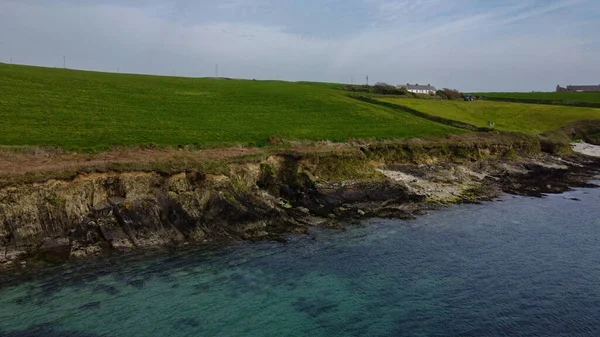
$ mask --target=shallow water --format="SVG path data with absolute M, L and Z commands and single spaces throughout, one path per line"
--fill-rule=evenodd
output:
M 600 189 L 583 189 L 542 199 L 505 197 L 499 202 L 451 207 L 411 221 L 373 220 L 344 232 L 315 229 L 314 238 L 294 235 L 289 243 L 238 243 L 233 245 L 150 255 L 132 255 L 92 262 L 78 263 L 38 272 L 34 277 L 3 278 L 0 290 L 0 336 L 390 336 L 600 336 Z

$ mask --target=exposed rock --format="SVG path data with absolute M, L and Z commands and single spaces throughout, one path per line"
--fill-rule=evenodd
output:
M 126 198 L 115 196 L 114 196 L 112 197 L 107 198 L 108 203 L 109 203 L 112 205 L 120 205 L 126 202 Z
M 328 220 L 321 222 L 315 224 L 316 226 L 326 228 L 340 230 L 345 230 L 346 228 L 339 222 L 335 220 L 331 219 L 332 220 Z
M 405 220 L 415 219 L 415 217 L 409 213 L 401 209 L 392 207 L 383 207 L 378 209 L 374 210 L 374 216 L 382 218 L 384 218 L 407 219 Z
M 55 180 L 0 188 L 0 265 L 16 267 L 14 262 L 26 257 L 50 259 L 78 258 L 110 252 L 161 246 L 172 246 L 223 239 L 270 240 L 285 241 L 285 233 L 307 234 L 310 225 L 344 230 L 344 222 L 371 217 L 410 219 L 440 205 L 455 202 L 473 202 L 492 199 L 504 192 L 521 195 L 540 195 L 565 191 L 574 186 L 591 186 L 588 182 L 600 166 L 596 160 L 575 157 L 568 160 L 542 156 L 514 160 L 478 161 L 457 163 L 436 161 L 429 157 L 426 164 L 399 164 L 389 165 L 373 162 L 371 168 L 383 174 L 369 179 L 320 181 L 312 172 L 317 164 L 299 156 L 270 156 L 261 163 L 230 164 L 230 175 L 215 175 L 187 172 L 169 175 L 155 172 L 117 172 L 81 174 L 70 180 Z
M 298 207 L 297 209 L 301 212 L 305 214 L 310 214 L 310 210 L 308 208 L 302 207 Z
M 600 157 L 600 146 L 598 145 L 590 144 L 583 142 L 572 143 L 572 147 L 574 151 L 585 155 L 596 157 Z
M 71 246 L 69 239 L 64 237 L 60 237 L 56 238 L 46 238 L 43 242 L 38 251 L 46 258 L 54 260 L 55 259 L 59 260 L 68 258 L 70 256 Z

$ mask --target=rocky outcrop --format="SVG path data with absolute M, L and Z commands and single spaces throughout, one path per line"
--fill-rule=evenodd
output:
M 276 199 L 256 188 L 240 189 L 235 180 L 243 177 L 212 176 L 194 172 L 188 172 L 167 176 L 156 173 L 131 173 L 83 174 L 70 181 L 51 180 L 46 182 L 5 188 L 0 191 L 0 235 L 3 250 L 0 260 L 12 260 L 16 255 L 85 256 L 109 249 L 126 250 L 138 247 L 147 247 L 203 241 L 207 239 L 260 237 L 283 232 L 280 222 L 285 222 L 285 212 L 279 207 Z M 258 168 L 248 164 L 243 173 L 248 175 L 258 174 Z M 256 175 L 243 183 L 252 184 L 259 180 Z M 290 224 L 285 231 L 303 231 Z
M 0 266 L 17 266 L 19 260 L 48 261 L 90 256 L 109 251 L 125 251 L 133 249 L 178 245 L 218 240 L 244 239 L 253 240 L 283 240 L 286 233 L 307 233 L 310 226 L 341 228 L 346 220 L 382 217 L 409 219 L 449 202 L 469 202 L 492 198 L 504 192 L 533 195 L 564 190 L 572 186 L 585 186 L 599 163 L 580 158 L 577 163 L 541 155 L 527 159 L 497 158 L 456 162 L 428 157 L 426 164 L 410 163 L 384 163 L 362 153 L 358 156 L 326 158 L 295 154 L 269 156 L 263 159 L 229 165 L 228 174 L 209 174 L 191 171 L 169 174 L 154 172 L 116 172 L 79 174 L 74 179 L 49 181 L 11 186 L 0 189 Z M 347 176 L 355 170 L 355 177 Z

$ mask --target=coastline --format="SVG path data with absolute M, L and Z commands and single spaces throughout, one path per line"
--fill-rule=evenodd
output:
M 310 226 L 344 229 L 343 223 L 377 217 L 409 219 L 450 204 L 491 200 L 505 193 L 540 197 L 547 193 L 560 193 L 575 187 L 597 187 L 588 183 L 599 173 L 600 159 L 579 155 L 559 156 L 542 152 L 538 138 L 499 134 L 495 136 L 475 134 L 452 138 L 444 142 L 419 141 L 324 144 L 314 147 L 290 148 L 256 155 L 260 150 L 242 151 L 243 156 L 227 163 L 220 163 L 218 170 L 205 165 L 196 170 L 168 172 L 153 170 L 135 170 L 80 172 L 68 178 L 52 178 L 41 181 L 20 182 L 0 188 L 0 270 L 15 269 L 68 259 L 92 257 L 108 253 L 160 247 L 174 247 L 225 240 L 283 240 L 286 233 L 307 233 Z
M 600 157 L 600 146 L 598 145 L 591 144 L 584 142 L 577 142 L 572 144 L 573 151 L 577 153 L 593 157 Z

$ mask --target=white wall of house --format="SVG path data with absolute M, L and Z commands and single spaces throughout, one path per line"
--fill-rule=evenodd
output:
M 430 90 L 411 89 L 408 89 L 407 91 L 412 93 L 425 94 L 431 94 L 435 93 L 434 91 Z

